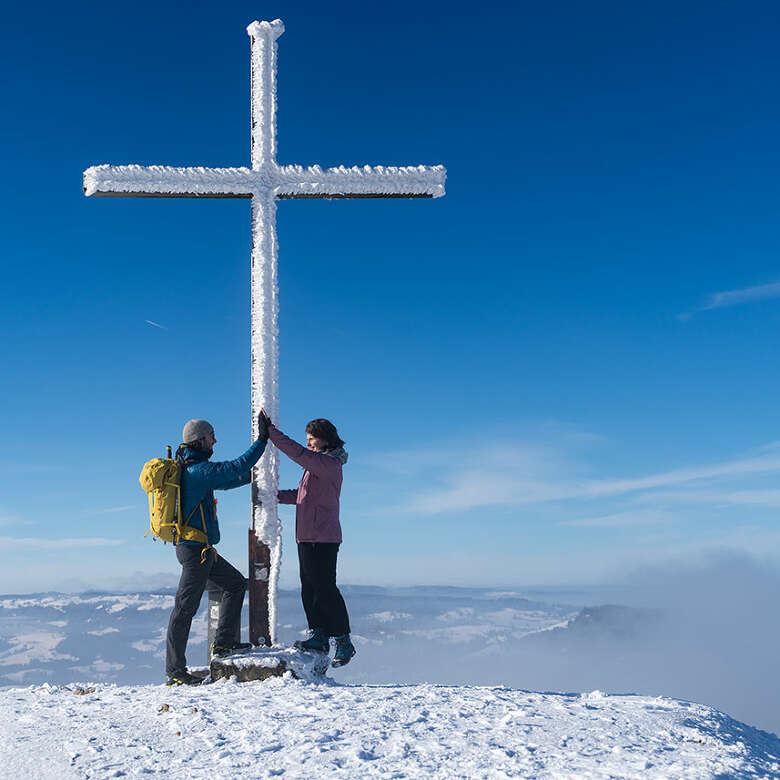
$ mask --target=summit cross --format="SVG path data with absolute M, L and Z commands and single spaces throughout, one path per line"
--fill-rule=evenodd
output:
M 274 420 L 278 420 L 278 310 L 276 201 L 280 199 L 321 198 L 433 198 L 443 196 L 446 173 L 444 166 L 376 166 L 324 168 L 319 166 L 279 165 L 276 161 L 276 77 L 277 39 L 285 30 L 280 20 L 253 22 L 246 28 L 251 40 L 251 167 L 220 168 L 124 165 L 101 165 L 88 168 L 82 176 L 85 196 L 213 198 L 251 198 L 251 412 L 253 440 L 257 435 L 257 414 L 263 406 Z M 278 474 L 278 452 L 269 446 L 253 471 L 251 526 L 249 530 L 249 639 L 254 644 L 272 645 L 276 638 L 276 593 L 281 556 L 281 529 L 277 504 Z

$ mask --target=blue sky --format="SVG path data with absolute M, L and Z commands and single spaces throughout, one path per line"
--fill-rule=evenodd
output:
M 249 202 L 87 198 L 81 194 L 81 172 L 94 164 L 247 165 L 249 160 L 249 21 L 282 17 L 287 30 L 279 40 L 278 161 L 287 164 L 445 164 L 448 195 L 439 201 L 287 201 L 279 204 L 281 429 L 301 439 L 306 420 L 323 415 L 336 422 L 351 454 L 343 495 L 341 580 L 354 583 L 527 585 L 609 581 L 648 563 L 694 560 L 712 550 L 744 551 L 774 561 L 780 558 L 780 451 L 777 354 L 780 329 L 780 228 L 778 224 L 780 25 L 773 3 L 657 3 L 641 9 L 624 3 L 468 4 L 264 3 L 136 3 L 131 7 L 77 2 L 18 5 L 5 12 L 0 60 L 3 70 L 2 306 L 0 310 L 4 447 L 0 467 L 0 593 L 132 582 L 152 585 L 178 570 L 172 551 L 145 539 L 145 498 L 136 479 L 142 463 L 177 442 L 184 420 L 204 416 L 216 425 L 219 458 L 236 457 L 249 443 Z M 244 567 L 250 496 L 246 490 L 221 496 L 222 554 Z M 286 552 L 281 584 L 295 584 L 291 511 L 283 507 Z M 298 468 L 283 462 L 282 487 L 297 484 Z

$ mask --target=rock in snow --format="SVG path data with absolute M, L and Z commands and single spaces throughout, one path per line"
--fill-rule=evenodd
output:
M 73 695 L 86 686 L 36 686 L 0 690 L 0 764 L 3 776 L 63 779 L 155 775 L 173 778 L 354 777 L 456 778 L 532 777 L 537 778 L 643 778 L 780 777 L 780 739 L 738 722 L 708 707 L 667 698 L 589 694 L 542 694 L 500 687 L 396 686 L 338 685 L 329 680 L 314 684 L 287 676 L 260 683 L 239 683 L 226 679 L 204 687 L 90 685 L 94 692 Z

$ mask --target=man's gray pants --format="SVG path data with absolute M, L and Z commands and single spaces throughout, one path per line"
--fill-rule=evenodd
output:
M 182 566 L 181 576 L 168 626 L 166 656 L 166 676 L 171 677 L 185 672 L 187 667 L 185 653 L 192 620 L 197 612 L 205 589 L 223 591 L 219 622 L 214 640 L 215 644 L 229 645 L 235 641 L 235 628 L 239 621 L 247 584 L 246 578 L 222 557 L 218 557 L 214 548 L 208 549 L 203 564 L 201 558 L 203 546 L 180 544 L 175 547 L 177 558 Z

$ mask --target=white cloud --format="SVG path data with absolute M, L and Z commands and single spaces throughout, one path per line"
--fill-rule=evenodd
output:
M 388 458 L 389 469 L 398 472 L 400 462 L 421 468 L 423 463 L 429 467 L 430 476 L 423 471 L 427 483 L 439 483 L 439 487 L 410 490 L 406 503 L 391 510 L 428 515 L 466 510 L 488 506 L 520 506 L 575 499 L 593 500 L 619 497 L 710 480 L 731 478 L 780 472 L 780 456 L 773 447 L 762 454 L 701 466 L 681 468 L 632 478 L 610 479 L 586 479 L 576 476 L 583 470 L 581 465 L 567 461 L 564 456 L 550 447 L 517 446 L 512 448 L 502 443 L 456 456 L 450 451 L 447 460 L 440 457 L 440 449 L 403 454 L 397 458 Z M 726 503 L 759 503 L 778 500 L 773 491 L 754 492 L 745 490 L 720 493 Z M 621 525 L 629 521 L 623 516 Z
M 780 297 L 780 281 L 767 284 L 732 290 L 716 292 L 710 296 L 705 304 L 691 312 L 679 315 L 679 319 L 686 320 L 697 313 L 710 310 Z
M 59 539 L 49 538 L 30 538 L 0 537 L 0 547 L 10 549 L 48 550 L 57 549 L 77 549 L 87 547 L 101 547 L 116 546 L 124 543 L 121 539 L 96 538 L 63 538 Z
M 649 493 L 647 497 L 654 500 L 691 504 L 758 506 L 768 508 L 780 508 L 780 490 L 772 489 L 752 489 L 727 491 L 716 489 L 707 489 L 703 490 L 685 490 Z
M 632 479 L 595 481 L 586 486 L 582 494 L 595 496 L 614 495 L 685 483 L 700 480 L 721 477 L 764 473 L 780 471 L 780 457 L 775 455 L 733 460 L 707 466 L 679 469 Z
M 674 518 L 666 513 L 650 510 L 638 510 L 621 512 L 600 516 L 583 518 L 567 521 L 562 521 L 558 525 L 584 527 L 629 527 L 647 525 L 654 525 L 672 522 Z
M 21 515 L 15 512 L 0 508 L 0 527 L 7 526 L 14 526 L 26 524 Z

